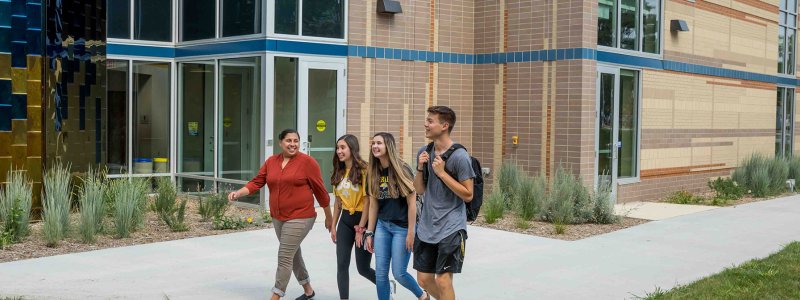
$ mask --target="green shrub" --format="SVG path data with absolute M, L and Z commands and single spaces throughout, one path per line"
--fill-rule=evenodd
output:
M 146 197 L 148 181 L 141 178 L 131 178 L 127 179 L 120 179 L 112 181 L 110 187 L 110 194 L 112 195 L 114 211 L 113 215 L 115 226 L 115 233 L 118 238 L 125 238 L 130 237 L 130 234 L 136 230 L 139 225 L 143 224 L 143 220 L 146 206 Z
M 263 223 L 272 223 L 272 218 L 268 210 L 262 210 L 261 213 Z
M 725 203 L 730 200 L 736 200 L 741 199 L 744 195 L 745 191 L 744 187 L 740 186 L 737 182 L 730 178 L 722 178 L 720 177 L 714 180 L 710 180 L 708 183 L 709 188 L 713 190 L 715 193 L 714 199 L 712 201 L 717 205 L 721 205 Z
M 514 201 L 513 197 L 517 188 L 520 179 L 524 173 L 515 161 L 509 160 L 502 163 L 498 175 L 497 181 L 498 183 L 496 187 L 503 195 L 505 200 L 504 203 L 506 209 L 511 209 Z
M 592 222 L 600 224 L 609 224 L 618 222 L 620 220 L 619 216 L 614 214 L 614 202 L 611 198 L 612 187 L 611 187 L 610 183 L 604 183 L 599 185 L 597 191 L 592 195 L 593 209 L 593 217 Z
M 691 193 L 687 191 L 679 191 L 671 194 L 666 200 L 666 202 L 676 204 L 701 204 L 706 200 L 701 197 L 696 196 Z
M 789 171 L 788 178 L 790 179 L 794 179 L 798 182 L 800 182 L 800 157 L 795 157 L 788 161 L 789 167 Z
M 48 247 L 54 247 L 61 241 L 69 230 L 69 217 L 72 193 L 71 187 L 70 164 L 64 165 L 60 161 L 56 161 L 52 167 L 45 172 L 43 183 L 44 187 L 43 204 L 43 229 L 46 242 Z
M 8 182 L 6 183 L 5 188 L 0 191 L 0 221 L 4 225 L 0 228 L 0 232 L 6 232 L 9 236 L 10 242 L 19 242 L 29 234 L 30 215 L 32 202 L 32 188 L 30 183 L 22 171 L 9 171 L 7 177 Z
M 544 201 L 545 195 L 546 183 L 544 177 L 534 177 L 532 178 L 524 175 L 518 179 L 518 187 L 516 190 L 516 196 L 514 199 L 514 209 L 518 217 L 526 221 L 530 221 L 534 219 L 541 210 L 541 206 Z
M 90 168 L 82 182 L 82 186 L 79 192 L 80 218 L 80 223 L 79 228 L 83 242 L 92 243 L 95 241 L 95 235 L 103 230 L 104 205 L 106 192 L 105 176 L 103 172 L 97 172 Z
M 485 208 L 484 212 L 484 218 L 487 224 L 494 224 L 497 220 L 502 218 L 505 212 L 505 208 L 504 199 L 502 193 L 498 191 L 494 191 L 487 196 L 484 204 Z
M 226 195 L 223 192 L 219 191 L 218 192 L 214 192 L 203 198 L 200 198 L 198 202 L 198 213 L 202 216 L 202 221 L 206 222 L 212 219 L 221 217 L 225 213 L 229 206 L 229 202 Z
M 157 185 L 157 195 L 153 206 L 155 211 L 163 222 L 170 227 L 171 231 L 186 231 L 188 228 L 184 221 L 185 219 L 185 211 L 187 200 L 183 199 L 179 204 L 177 201 L 177 193 L 176 188 L 170 178 L 164 177 L 156 179 Z
M 543 220 L 555 223 L 572 224 L 584 223 L 593 219 L 594 213 L 594 209 L 589 191 L 577 177 L 568 172 L 560 166 L 556 171 L 551 190 L 547 197 L 547 201 L 541 215 Z
M 515 221 L 515 226 L 519 229 L 526 230 L 530 228 L 531 226 L 530 222 L 521 218 L 518 217 Z
M 564 234 L 566 233 L 566 229 L 567 225 L 563 223 L 559 222 L 555 222 L 554 225 L 554 230 L 555 234 L 559 235 Z
M 12 234 L 11 232 L 2 231 L 4 232 L 0 232 L 0 250 L 4 250 L 5 248 L 13 243 L 13 239 Z
M 786 181 L 789 177 L 790 169 L 790 164 L 787 160 L 780 158 L 769 158 L 759 153 L 755 153 L 743 161 L 737 169 L 732 173 L 732 179 L 746 188 L 756 197 L 765 197 L 780 194 L 786 190 Z
M 233 230 L 238 229 L 245 228 L 247 224 L 246 220 L 242 218 L 235 219 L 231 217 L 223 216 L 214 217 L 212 224 L 214 230 Z

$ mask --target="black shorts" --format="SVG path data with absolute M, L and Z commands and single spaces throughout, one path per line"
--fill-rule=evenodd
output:
M 414 247 L 414 257 L 413 268 L 419 272 L 440 274 L 447 273 L 461 273 L 465 254 L 465 250 L 467 235 L 465 230 L 460 230 L 442 239 L 438 244 L 432 244 L 421 241 L 418 237 L 415 238 Z

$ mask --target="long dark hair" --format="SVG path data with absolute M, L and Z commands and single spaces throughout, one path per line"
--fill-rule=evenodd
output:
M 409 166 L 402 159 L 399 154 L 394 137 L 391 133 L 381 132 L 374 135 L 373 138 L 380 136 L 383 138 L 386 150 L 386 154 L 389 161 L 388 189 L 390 196 L 394 198 L 407 196 L 415 191 L 413 183 L 413 175 Z M 377 197 L 380 185 L 380 171 L 381 165 L 380 161 L 372 152 L 369 159 L 368 176 L 369 183 L 367 193 L 371 196 Z
M 348 176 L 348 180 L 355 185 L 361 185 L 364 174 L 363 173 L 366 168 L 367 164 L 361 157 L 359 153 L 360 149 L 358 140 L 353 134 L 347 134 L 342 136 L 337 140 L 336 145 L 337 149 L 339 141 L 344 141 L 349 149 L 352 159 L 352 166 Z M 334 154 L 333 159 L 333 173 L 331 176 L 331 184 L 335 187 L 341 183 L 344 178 L 344 175 L 346 171 L 346 166 L 344 161 L 340 161 L 337 155 Z

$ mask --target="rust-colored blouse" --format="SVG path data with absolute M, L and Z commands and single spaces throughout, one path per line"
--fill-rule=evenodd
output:
M 251 194 L 259 190 L 266 184 L 269 190 L 269 202 L 270 214 L 275 220 L 284 221 L 315 217 L 316 213 L 314 206 L 314 195 L 321 207 L 329 206 L 330 199 L 321 176 L 321 171 L 316 159 L 299 152 L 295 157 L 291 158 L 282 170 L 281 165 L 284 159 L 282 154 L 277 154 L 268 158 L 262 166 L 258 174 L 249 182 L 245 186 Z

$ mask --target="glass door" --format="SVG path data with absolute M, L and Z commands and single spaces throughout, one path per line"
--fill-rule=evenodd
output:
M 330 187 L 330 176 L 332 172 L 332 161 L 335 154 L 335 145 L 337 137 L 344 134 L 345 84 L 344 72 L 345 64 L 341 62 L 306 60 L 301 59 L 299 67 L 299 78 L 298 129 L 301 139 L 301 151 L 315 158 L 321 167 L 322 175 L 326 187 Z
M 612 198 L 616 200 L 616 192 L 618 168 L 619 120 L 617 116 L 619 113 L 618 102 L 619 70 L 611 68 L 599 67 L 597 80 L 598 94 L 597 92 L 596 123 L 597 140 L 596 149 L 596 159 L 597 181 L 598 187 L 606 186 L 610 186 L 612 193 Z

